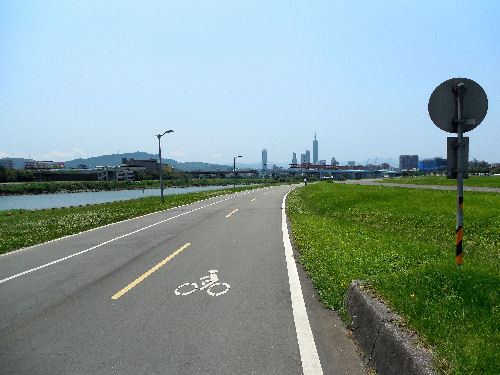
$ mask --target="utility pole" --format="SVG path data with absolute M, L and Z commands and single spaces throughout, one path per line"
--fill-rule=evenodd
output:
M 163 192 L 164 188 L 163 187 L 162 168 L 161 151 L 161 147 L 160 140 L 163 135 L 174 132 L 173 130 L 168 130 L 161 134 L 157 134 L 159 151 L 159 165 L 161 193 L 161 200 L 163 204 L 164 202 L 164 196 Z

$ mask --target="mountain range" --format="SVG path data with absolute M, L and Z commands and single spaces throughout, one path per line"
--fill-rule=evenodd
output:
M 121 165 L 123 158 L 129 159 L 144 160 L 154 159 L 158 160 L 158 155 L 139 151 L 131 153 L 124 153 L 98 156 L 84 159 L 80 158 L 65 162 L 65 168 L 76 168 L 80 165 L 85 165 L 89 167 L 102 166 L 114 166 Z M 162 163 L 173 166 L 175 169 L 183 171 L 214 170 L 230 170 L 233 168 L 227 165 L 215 164 L 200 162 L 179 162 L 173 159 L 162 158 Z
M 122 164 L 122 158 L 141 160 L 147 160 L 152 158 L 158 160 L 158 155 L 139 151 L 131 153 L 124 153 L 107 155 L 103 155 L 95 157 L 74 159 L 64 162 L 66 168 L 77 168 L 82 165 L 89 167 L 102 166 L 116 166 Z M 173 159 L 161 159 L 164 164 L 172 165 L 175 169 L 183 171 L 232 170 L 232 165 L 207 163 L 203 162 L 179 162 Z M 13 160 L 15 169 L 24 169 L 25 162 L 34 160 L 33 159 L 13 158 L 3 158 L 2 160 L 8 159 Z M 236 166 L 241 169 L 261 169 L 261 163 L 254 163 L 246 164 L 239 161 Z M 397 167 L 397 161 L 390 159 L 378 158 L 371 161 L 372 162 L 382 163 L 384 162 Z M 278 166 L 288 168 L 288 163 L 276 163 Z M 371 160 L 368 160 L 360 164 L 367 165 Z
M 124 153 L 96 156 L 97 157 L 81 158 L 75 159 L 64 162 L 66 169 L 75 169 L 84 165 L 90 168 L 98 166 L 117 166 L 122 164 L 122 158 L 141 160 L 148 160 L 152 158 L 158 160 L 158 154 L 152 154 L 138 151 L 131 153 Z M 162 158 L 162 162 L 172 166 L 176 169 L 182 171 L 197 171 L 232 170 L 233 166 L 224 164 L 217 164 L 201 162 L 179 162 L 173 159 L 166 159 Z M 1 160 L 12 160 L 14 164 L 14 169 L 24 169 L 26 162 L 33 161 L 33 159 L 19 158 L 2 158 Z M 238 168 L 242 169 L 257 169 L 261 167 L 259 163 L 250 164 L 238 163 Z

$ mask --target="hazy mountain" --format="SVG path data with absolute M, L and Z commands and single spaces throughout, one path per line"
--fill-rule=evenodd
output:
M 147 160 L 151 158 L 158 159 L 158 156 L 144 152 L 136 152 L 132 153 L 115 154 L 107 155 L 103 155 L 94 157 L 86 158 L 80 158 L 68 161 L 65 162 L 65 168 L 76 168 L 80 165 L 85 165 L 90 168 L 98 166 L 117 166 L 122 164 L 122 158 L 126 158 L 128 159 L 133 158 L 139 160 Z M 163 162 L 170 164 L 169 160 Z
M 122 158 L 141 160 L 148 160 L 152 158 L 158 160 L 158 155 L 138 151 L 133 153 L 125 153 L 97 156 L 99 157 L 92 157 L 84 159 L 80 158 L 65 162 L 65 168 L 76 168 L 80 165 L 85 165 L 89 167 L 102 166 L 116 166 L 122 164 Z M 162 158 L 162 162 L 165 164 L 171 165 L 176 169 L 183 171 L 195 171 L 202 170 L 200 171 L 217 170 L 231 170 L 232 166 L 199 162 L 179 162 L 175 160 Z

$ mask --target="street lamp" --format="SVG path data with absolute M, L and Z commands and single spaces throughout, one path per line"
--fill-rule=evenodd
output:
M 233 187 L 235 189 L 236 180 L 235 167 L 235 162 L 237 158 L 242 158 L 242 157 L 240 154 L 239 156 L 235 156 L 233 159 L 233 176 L 234 180 Z
M 164 134 L 175 132 L 172 130 L 168 130 L 161 134 L 157 134 L 159 149 L 159 156 L 160 162 L 159 167 L 160 171 L 160 175 L 161 195 L 161 199 L 162 203 L 164 203 L 163 186 L 162 169 L 161 150 L 160 140 L 162 136 L 166 135 Z

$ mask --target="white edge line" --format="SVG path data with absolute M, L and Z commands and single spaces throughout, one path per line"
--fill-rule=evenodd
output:
M 289 192 L 287 192 L 283 198 L 282 207 L 282 226 L 283 240 L 290 287 L 293 313 L 302 365 L 303 375 L 318 375 L 323 374 L 321 364 L 310 325 L 304 300 L 295 260 L 293 256 L 293 252 L 289 236 L 286 218 L 286 199 Z
M 231 193 L 229 194 L 217 195 L 212 197 L 201 200 L 173 207 L 163 210 L 153 212 L 139 216 L 111 223 L 98 227 L 93 228 L 83 231 L 76 233 L 53 239 L 48 241 L 25 247 L 12 251 L 2 254 L 0 254 L 0 258 L 5 256 L 9 256 L 23 251 L 29 250 L 36 247 L 41 246 L 62 240 L 68 238 L 82 234 L 90 232 L 111 226 L 129 221 L 138 219 L 159 213 L 177 209 L 188 205 L 206 201 L 211 199 L 215 199 L 224 196 L 232 195 L 237 196 L 239 194 Z M 246 193 L 245 191 L 243 192 L 237 192 L 240 193 Z
M 263 188 L 258 188 L 247 191 L 239 192 L 239 194 L 234 194 L 234 193 L 219 195 L 195 202 L 189 203 L 163 210 L 150 213 L 140 216 L 109 224 L 55 239 L 28 247 L 19 249 L 15 251 L 0 255 L 0 257 L 14 254 L 40 246 L 58 241 L 109 226 L 141 218 L 161 212 L 177 209 L 181 207 L 218 198 L 226 195 L 226 198 L 194 209 L 160 221 L 139 229 L 111 239 L 89 248 L 62 258 L 53 261 L 31 269 L 22 272 L 0 280 L 0 284 L 27 274 L 47 267 L 93 250 L 107 244 L 126 237 L 144 230 L 187 214 L 222 202 L 241 195 L 245 195 L 252 191 L 258 190 Z

